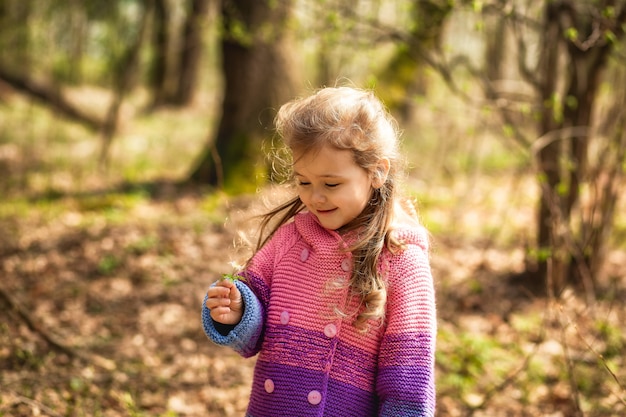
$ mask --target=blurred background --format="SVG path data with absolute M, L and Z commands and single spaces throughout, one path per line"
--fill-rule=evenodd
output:
M 258 201 L 284 196 L 272 169 L 276 145 L 271 121 L 281 103 L 324 86 L 349 85 L 371 89 L 383 100 L 400 124 L 409 174 L 404 182 L 433 238 L 432 261 L 438 295 L 439 329 L 437 360 L 438 416 L 620 416 L 626 412 L 625 326 L 626 264 L 626 0 L 192 0 L 0 0 L 0 416 L 241 416 L 245 409 L 255 359 L 244 360 L 206 340 L 200 326 L 199 310 L 206 287 L 247 251 L 239 236 L 242 221 L 258 210 Z

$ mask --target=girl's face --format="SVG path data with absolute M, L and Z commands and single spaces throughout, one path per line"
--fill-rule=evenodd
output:
M 310 212 L 316 216 L 323 227 L 330 230 L 337 230 L 356 218 L 363 210 L 370 200 L 374 186 L 381 186 L 374 183 L 370 174 L 354 162 L 352 152 L 348 150 L 341 150 L 328 146 L 324 146 L 318 151 L 309 152 L 305 154 L 295 154 L 294 172 L 299 196 L 301 200 Z

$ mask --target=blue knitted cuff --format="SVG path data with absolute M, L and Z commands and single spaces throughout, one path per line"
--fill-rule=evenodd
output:
M 415 417 L 433 417 L 435 413 L 434 401 L 432 405 L 415 403 L 404 402 L 400 400 L 392 400 L 390 399 L 383 402 L 380 412 L 380 417 L 394 417 L 398 416 Z
M 227 335 L 223 335 L 216 329 L 213 321 L 210 315 L 210 311 L 206 306 L 207 296 L 205 296 L 202 308 L 202 323 L 205 334 L 216 344 L 230 347 L 243 356 L 248 357 L 253 355 L 263 326 L 263 308 L 260 302 L 254 293 L 246 284 L 241 281 L 235 281 L 235 284 L 241 293 L 244 305 L 244 313 L 241 320 Z

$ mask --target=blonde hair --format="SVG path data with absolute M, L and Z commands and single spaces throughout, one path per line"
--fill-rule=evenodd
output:
M 301 155 L 328 146 L 353 152 L 354 162 L 373 176 L 385 176 L 384 172 L 379 172 L 381 159 L 389 160 L 389 171 L 382 186 L 373 190 L 371 201 L 357 218 L 338 231 L 343 233 L 358 229 L 358 238 L 347 250 L 353 254 L 353 271 L 349 283 L 352 292 L 360 301 L 354 324 L 358 328 L 367 330 L 368 320 L 378 320 L 381 324 L 384 318 L 387 290 L 379 263 L 380 255 L 385 247 L 392 251 L 402 247 L 402 242 L 398 242 L 391 231 L 398 176 L 400 172 L 399 135 L 395 122 L 382 103 L 372 92 L 349 87 L 327 87 L 306 98 L 297 99 L 287 103 L 280 108 L 275 119 L 276 131 L 291 152 Z M 286 223 L 306 207 L 298 196 L 262 215 L 261 228 L 257 249 L 263 246 L 280 226 Z M 268 235 L 262 233 L 272 224 Z M 414 209 L 407 212 L 415 214 Z

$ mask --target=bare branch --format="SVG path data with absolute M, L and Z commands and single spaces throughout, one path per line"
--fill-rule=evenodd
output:
M 511 25 L 518 49 L 518 53 L 517 66 L 520 73 L 524 80 L 526 81 L 538 91 L 541 89 L 541 82 L 537 77 L 537 71 L 529 67 L 526 61 L 528 50 L 526 43 L 519 27 L 520 21 L 518 20 L 513 20 Z
M 62 417 L 62 414 L 58 413 L 51 408 L 41 402 L 25 396 L 17 392 L 13 391 L 8 391 L 16 398 L 12 403 L 21 403 L 29 406 L 33 409 L 37 409 L 44 412 L 47 415 L 53 417 Z M 7 406 L 0 408 L 0 412 L 4 416 L 3 409 L 8 410 L 11 404 L 10 402 Z M 33 411 L 33 415 L 36 415 Z
M 573 127 L 567 127 L 560 129 L 551 131 L 536 139 L 531 146 L 531 154 L 536 155 L 544 148 L 556 141 L 567 139 L 588 137 L 589 133 L 589 126 L 575 126 Z
M 59 112 L 70 119 L 79 123 L 94 131 L 98 131 L 102 129 L 104 121 L 85 112 L 65 98 L 58 86 L 45 84 L 23 76 L 19 76 L 0 66 L 0 81 L 3 81 L 16 90 L 29 96 L 48 106 L 54 110 Z
M 116 366 L 111 360 L 95 355 L 85 355 L 80 351 L 68 346 L 61 342 L 55 337 L 46 331 L 45 329 L 38 325 L 28 312 L 10 293 L 0 286 L 0 301 L 3 300 L 10 310 L 14 311 L 18 316 L 26 325 L 29 329 L 37 334 L 52 348 L 58 352 L 62 353 L 74 358 L 80 358 L 94 365 L 107 370 L 113 370 Z

